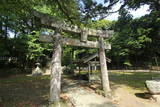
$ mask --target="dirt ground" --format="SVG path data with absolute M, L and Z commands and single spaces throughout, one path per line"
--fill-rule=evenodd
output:
M 20 76 L 16 76 L 0 79 L 0 107 L 47 107 L 48 103 L 49 93 L 49 76 L 34 77 L 30 77 L 23 75 L 18 75 Z M 107 100 L 113 104 L 117 105 L 117 107 L 160 107 L 160 104 L 152 100 L 145 97 L 147 91 L 146 90 L 142 90 L 136 89 L 125 84 L 120 84 L 116 83 L 116 84 L 111 82 L 111 86 L 113 91 L 112 97 L 107 99 Z M 90 84 L 89 85 L 87 81 L 83 82 L 85 80 L 74 80 L 70 79 L 67 77 L 64 78 L 68 79 L 72 82 L 77 82 L 76 86 L 80 87 L 91 92 L 91 93 L 102 94 L 100 84 L 94 84 L 96 83 Z M 66 89 L 66 85 L 67 87 L 69 85 L 64 83 L 65 80 L 62 80 L 62 89 Z M 64 92 L 62 92 L 63 98 L 61 98 L 65 100 L 65 96 L 66 97 Z M 69 106 L 63 106 L 66 107 L 71 107 Z M 104 107 L 106 106 L 102 106 L 100 107 Z
M 111 96 L 106 98 L 106 101 L 108 101 L 112 103 L 114 105 L 116 105 L 116 107 L 160 107 L 160 103 L 157 102 L 150 98 L 150 95 L 146 89 L 142 90 L 136 89 L 135 88 L 120 84 L 121 85 L 117 84 L 111 82 L 111 87 L 112 89 Z M 72 80 L 71 83 L 72 83 L 76 82 L 78 87 L 80 86 L 80 87 L 93 93 L 100 94 L 103 98 L 103 93 L 101 93 L 101 87 L 99 83 L 97 83 L 87 84 L 87 82 L 79 81 Z M 100 106 L 101 107 L 109 107 L 107 106 Z M 76 94 L 74 93 L 73 93 L 74 95 Z M 90 99 L 93 100 L 93 98 Z M 96 106 L 96 107 L 100 107 L 98 106 Z M 65 81 L 67 81 L 66 79 Z
M 116 104 L 112 103 L 109 99 L 106 98 L 101 95 L 96 94 L 94 90 L 90 89 L 88 86 L 88 82 L 83 80 L 76 80 L 67 79 L 63 80 L 65 81 L 64 83 L 68 85 L 63 85 L 63 90 L 62 88 L 63 93 L 67 96 L 69 100 L 74 106 L 75 107 L 117 107 Z
M 160 103 L 157 102 L 150 98 L 149 99 L 150 95 L 147 91 L 145 91 L 137 90 L 127 86 L 123 85 L 120 86 L 116 89 L 114 90 L 115 98 L 113 101 L 118 104 L 118 107 L 160 107 Z

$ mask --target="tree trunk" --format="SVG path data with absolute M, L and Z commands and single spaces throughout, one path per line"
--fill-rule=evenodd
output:
M 105 51 L 104 46 L 103 38 L 100 38 L 100 47 L 99 52 L 100 64 L 101 70 L 102 84 L 103 90 L 105 94 L 106 96 L 107 94 L 110 90 L 109 82 L 108 73 L 106 61 Z
M 79 78 L 81 74 L 81 67 L 79 67 Z
M 90 64 L 88 64 L 88 81 L 91 82 L 90 78 L 90 74 L 91 68 Z
M 93 74 L 93 69 L 91 68 L 94 68 L 90 65 L 91 74 Z
M 155 63 L 157 67 L 158 65 L 158 61 L 156 55 L 155 55 L 154 59 L 155 57 Z
M 0 37 L 2 37 L 3 33 L 2 34 L 3 30 L 2 27 L 3 29 L 2 24 L 2 20 L 0 15 Z
M 5 26 L 4 35 L 5 39 L 9 38 L 7 37 L 8 31 L 7 22 L 8 24 L 8 17 L 6 17 Z
M 61 70 L 62 72 L 61 65 L 61 51 L 62 51 L 61 47 L 59 39 L 60 41 L 60 34 L 57 34 L 56 36 L 56 40 L 54 46 L 52 60 L 51 74 L 50 79 L 50 103 L 52 104 L 56 104 L 54 103 L 59 102 L 60 97 L 61 85 Z

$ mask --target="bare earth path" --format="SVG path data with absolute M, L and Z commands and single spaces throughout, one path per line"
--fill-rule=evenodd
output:
M 140 93 L 142 94 L 145 93 L 139 90 L 133 89 L 129 87 L 121 85 L 120 87 L 115 90 L 115 93 L 118 98 L 117 100 L 118 104 L 118 107 L 160 107 L 160 104 L 150 99 L 141 98 L 136 96 L 135 94 Z
M 93 91 L 84 88 L 82 84 L 86 84 L 87 82 L 79 80 L 80 81 L 76 80 L 64 79 L 63 82 L 64 83 L 62 89 L 63 91 L 67 96 L 74 106 L 75 107 L 160 107 L 160 104 L 155 102 L 155 101 L 148 99 L 141 98 L 135 95 L 138 93 L 142 93 L 143 94 L 144 92 L 132 88 L 124 85 L 116 85 L 117 88 L 114 89 L 113 99 L 108 99 L 102 96 L 97 94 L 92 90 Z
M 116 105 L 112 103 L 104 97 L 94 93 L 94 92 L 86 90 L 87 89 L 84 89 L 80 86 L 78 81 L 70 80 L 65 80 L 65 84 L 67 84 L 62 88 L 65 93 L 69 99 L 75 107 L 117 107 Z

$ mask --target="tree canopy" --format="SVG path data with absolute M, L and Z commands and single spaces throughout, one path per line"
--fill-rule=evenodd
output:
M 4 66 L 4 67 L 12 65 L 15 67 L 33 67 L 35 62 L 40 61 L 44 65 L 51 56 L 52 52 L 52 44 L 45 44 L 38 42 L 38 38 L 39 34 L 43 31 L 50 31 L 50 29 L 44 28 L 40 25 L 39 20 L 32 14 L 34 10 L 49 14 L 57 19 L 57 20 L 64 21 L 67 23 L 77 25 L 81 27 L 85 26 L 96 29 L 103 29 L 101 30 L 111 29 L 115 31 L 115 33 L 109 40 L 112 45 L 112 50 L 105 54 L 113 60 L 109 67 L 115 69 L 119 67 L 123 68 L 125 66 L 131 66 L 146 67 L 150 64 L 155 64 L 155 58 L 159 60 L 160 50 L 159 51 L 160 43 L 160 4 L 159 0 L 105 0 L 101 3 L 99 3 L 95 0 L 1 0 L 0 5 L 0 57 L 17 57 L 17 60 L 12 60 L 6 59 L 0 61 L 0 64 Z M 94 49 L 89 49 L 73 47 L 65 46 L 63 48 L 63 64 L 67 66 L 71 64 L 73 67 L 73 60 L 78 60 L 84 53 L 89 55 L 97 51 Z M 132 9 L 136 10 L 143 5 L 150 5 L 150 14 L 144 16 L 139 18 L 134 19 L 128 10 Z M 117 21 L 109 21 L 104 18 L 115 12 L 119 12 L 119 17 Z M 119 2 L 122 6 L 117 10 L 112 10 L 114 5 L 115 7 Z M 63 32 L 66 37 L 73 37 L 73 34 Z M 95 39 L 94 37 L 89 39 Z

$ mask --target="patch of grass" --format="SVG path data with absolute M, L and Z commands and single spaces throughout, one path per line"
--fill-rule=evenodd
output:
M 5 78 L 1 78 L 0 81 L 0 107 L 48 107 L 49 103 L 49 99 L 50 81 L 50 76 L 40 76 L 36 77 L 32 76 L 18 75 L 14 75 L 16 76 L 13 76 Z M 62 107 L 69 107 L 66 105 L 70 104 L 64 99 L 63 101 L 61 97 L 61 101 L 60 103 Z
M 2 101 L 0 103 L 0 107 L 37 107 L 41 105 L 46 105 L 48 104 L 49 92 L 49 76 L 42 76 L 36 77 L 21 75 L 16 75 L 18 76 L 14 76 L 7 78 L 0 79 L 0 98 Z
M 142 90 L 146 90 L 145 83 L 146 80 L 151 80 L 153 76 L 155 78 L 160 78 L 160 73 L 150 72 L 117 72 L 113 71 L 115 72 L 109 72 L 109 80 L 113 83 L 119 85 L 125 85 L 130 87 L 134 89 Z M 87 71 L 81 71 L 82 76 L 83 74 L 87 74 L 89 72 Z M 94 71 L 91 73 L 96 74 L 100 74 L 100 71 Z
M 41 80 L 49 80 L 49 76 L 40 76 L 36 77 L 23 75 L 18 75 L 16 76 L 12 76 L 14 77 L 0 79 L 0 83 L 20 83 L 31 82 Z
M 86 70 L 82 70 L 81 72 L 80 70 L 80 74 L 84 75 L 82 74 L 88 74 L 88 71 Z M 92 73 L 96 74 L 101 72 L 98 70 L 94 70 L 93 69 Z M 77 76 L 79 74 L 79 72 L 76 72 Z
M 144 72 L 109 72 L 109 77 L 110 81 L 116 84 L 126 85 L 133 88 L 141 90 L 145 90 L 146 89 L 145 85 L 145 81 L 147 80 L 151 80 L 153 76 L 154 77 L 160 78 L 160 73 L 156 73 Z
M 12 76 L 8 78 L 4 78 L 0 79 L 0 101 L 1 99 L 0 106 L 1 107 L 28 107 L 37 107 L 40 105 L 46 105 L 48 104 L 49 94 L 49 80 L 50 76 L 43 76 L 35 77 L 22 75 L 18 75 L 16 76 Z M 152 77 L 156 77 L 160 78 L 160 73 L 152 73 L 152 74 L 148 72 L 109 72 L 109 78 L 112 83 L 119 85 L 125 85 L 130 87 L 133 89 L 146 90 L 145 85 L 146 84 L 144 84 L 146 80 L 150 80 Z M 63 78 L 70 78 L 70 75 L 63 75 Z M 101 90 L 101 88 L 97 88 L 97 85 L 94 90 L 99 89 Z M 92 73 L 101 73 L 96 71 Z M 88 72 L 84 71 L 83 74 L 87 73 Z M 98 90 L 97 91 L 98 93 L 102 93 Z M 1 103 L 2 102 L 4 103 L 1 104 Z
M 150 72 L 117 72 L 113 71 L 115 72 L 109 72 L 109 79 L 112 83 L 120 85 L 125 85 L 135 89 L 144 90 L 146 90 L 145 83 L 146 80 L 151 80 L 153 76 L 155 78 L 160 78 L 160 73 Z M 93 74 L 98 74 L 96 75 L 100 74 L 100 71 L 96 70 L 98 71 L 92 71 Z M 88 71 L 81 71 L 81 75 L 82 75 L 86 74 L 87 76 Z

